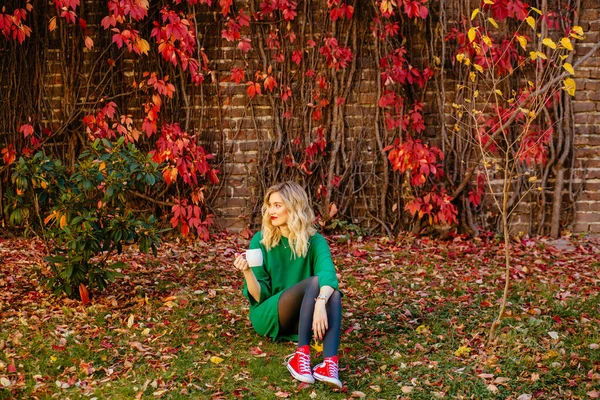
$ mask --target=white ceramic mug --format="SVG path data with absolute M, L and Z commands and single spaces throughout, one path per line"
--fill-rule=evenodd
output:
M 250 267 L 257 267 L 262 265 L 263 263 L 263 255 L 261 249 L 250 249 L 245 252 L 245 257 Z

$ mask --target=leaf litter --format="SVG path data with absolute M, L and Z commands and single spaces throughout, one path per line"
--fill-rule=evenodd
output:
M 597 398 L 600 384 L 599 318 L 599 239 L 566 237 L 556 248 L 551 240 L 522 238 L 513 242 L 512 290 L 497 346 L 486 348 L 486 334 L 496 313 L 503 282 L 503 245 L 490 237 L 469 239 L 459 236 L 450 241 L 411 237 L 362 239 L 341 235 L 328 237 L 344 294 L 344 319 L 340 352 L 343 389 L 335 392 L 321 385 L 298 385 L 281 365 L 283 357 L 293 351 L 293 344 L 272 342 L 254 335 L 247 317 L 248 305 L 241 295 L 242 279 L 231 266 L 232 256 L 246 248 L 249 238 L 221 232 L 209 242 L 176 241 L 163 243 L 157 258 L 128 249 L 113 260 L 127 263 L 126 275 L 102 293 L 92 292 L 89 305 L 63 297 L 53 297 L 43 284 L 49 273 L 44 263 L 44 245 L 32 239 L 0 239 L 0 324 L 0 395 L 33 397 L 54 396 L 120 396 L 157 398 L 176 395 L 218 398 L 294 397 L 327 398 L 434 398 L 496 395 L 505 398 Z M 318 355 L 322 349 L 318 343 L 313 346 Z

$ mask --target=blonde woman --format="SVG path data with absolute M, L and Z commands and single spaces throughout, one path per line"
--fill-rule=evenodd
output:
M 338 377 L 338 353 L 341 325 L 341 295 L 329 247 L 324 237 L 317 233 L 313 225 L 314 215 L 306 193 L 300 185 L 294 182 L 285 182 L 270 187 L 265 194 L 262 210 L 263 218 L 261 231 L 255 234 L 250 244 L 250 249 L 262 249 L 263 266 L 250 268 L 245 258 L 238 255 L 233 265 L 244 274 L 244 294 L 250 302 L 250 320 L 257 333 L 275 340 L 284 339 L 298 342 L 298 349 L 287 360 L 287 367 L 293 377 L 303 382 L 312 383 L 317 379 L 338 388 L 343 386 Z M 309 344 L 312 337 L 324 341 L 323 362 L 311 369 Z

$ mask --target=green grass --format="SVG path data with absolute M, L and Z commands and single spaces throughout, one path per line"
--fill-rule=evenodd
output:
M 342 399 L 363 394 L 369 399 L 507 399 L 529 393 L 543 399 L 587 398 L 600 388 L 600 350 L 593 347 L 599 343 L 600 301 L 597 285 L 600 268 L 592 253 L 546 255 L 546 250 L 515 251 L 514 265 L 533 265 L 534 260 L 546 257 L 551 269 L 531 267 L 529 274 L 514 272 L 508 306 L 495 345 L 487 345 L 487 335 L 498 310 L 497 302 L 503 288 L 502 253 L 495 243 L 435 243 L 409 239 L 393 244 L 376 239 L 346 247 L 346 242 L 333 246 L 334 258 L 339 269 L 344 297 L 344 320 L 340 350 L 342 391 L 334 391 L 319 383 L 305 387 L 292 379 L 283 364 L 284 357 L 295 350 L 294 343 L 276 343 L 256 335 L 247 320 L 248 306 L 241 294 L 241 279 L 228 264 L 230 257 L 220 255 L 231 245 L 231 239 L 219 238 L 208 247 L 193 246 L 176 248 L 173 244 L 156 259 L 128 253 L 122 259 L 135 262 L 127 277 L 101 294 L 96 294 L 91 305 L 85 307 L 73 300 L 52 297 L 40 285 L 40 270 L 36 263 L 11 258 L 0 274 L 0 377 L 8 386 L 0 389 L 0 398 L 131 399 L 247 398 L 251 399 L 310 398 Z M 347 257 L 355 247 L 369 250 L 365 258 Z M 457 356 L 458 348 L 470 348 Z M 17 240 L 12 246 L 25 245 Z

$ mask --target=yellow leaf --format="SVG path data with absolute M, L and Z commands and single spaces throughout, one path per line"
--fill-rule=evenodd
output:
M 530 55 L 531 60 L 535 61 L 537 58 L 537 53 L 532 51 L 531 50 Z
M 479 96 L 479 91 L 477 90 L 475 90 L 473 94 L 473 97 L 476 98 Z
M 569 36 L 577 39 L 581 40 L 584 38 L 583 35 L 583 30 L 581 26 L 574 26 L 571 30 L 571 32 Z
M 530 7 L 531 9 L 532 10 L 540 15 L 542 15 L 542 11 L 534 7 Z
M 150 48 L 150 46 L 148 42 L 144 39 L 142 38 L 138 38 L 135 43 L 135 47 L 139 50 L 141 54 L 147 54 Z
M 322 352 L 323 350 L 323 344 L 322 342 L 314 341 L 311 345 L 312 348 L 317 352 Z
M 563 37 L 560 41 L 561 46 L 570 51 L 574 50 L 573 49 L 573 47 L 569 38 Z
M 50 358 L 51 362 L 55 362 L 57 361 L 57 357 L 55 356 L 50 356 Z
M 489 5 L 493 5 L 494 3 L 494 1 L 492 0 L 484 0 L 484 4 Z
M 535 20 L 532 16 L 528 16 L 525 20 L 530 27 L 535 30 Z
M 219 364 L 224 361 L 224 359 L 217 356 L 211 356 L 209 361 L 215 364 Z
M 526 37 L 519 35 L 517 35 L 517 39 L 519 43 L 523 50 L 526 50 L 527 42 L 528 44 Z
M 563 61 L 569 56 L 567 55 L 560 55 L 559 57 L 561 61 Z
M 480 10 L 481 9 L 478 8 L 474 9 L 471 15 L 471 20 L 472 20 L 476 17 Z
M 496 28 L 498 28 L 499 27 L 497 23 L 494 18 L 490 17 L 489 16 L 488 21 Z
M 460 53 L 456 55 L 456 59 L 461 63 L 462 63 L 465 57 L 465 54 L 464 53 Z
M 557 48 L 557 46 L 555 42 L 550 38 L 544 38 L 542 42 L 542 44 L 550 48 L 555 49 Z
M 503 96 L 503 94 L 501 90 L 496 89 L 495 92 L 497 94 L 500 96 Z
M 567 91 L 569 95 L 574 96 L 576 89 L 576 83 L 572 78 L 568 78 L 563 81 L 564 86 L 561 88 Z
M 419 325 L 416 329 L 416 333 L 418 334 L 422 334 L 426 335 L 429 333 L 430 333 L 429 327 L 425 325 Z
M 485 34 L 482 38 L 483 42 L 487 45 L 491 47 L 492 46 L 492 42 L 490 38 L 486 35 Z
M 572 75 L 574 75 L 575 72 L 574 69 L 570 63 L 564 63 L 563 66 L 564 69 Z
M 63 214 L 60 219 L 60 223 L 59 224 L 60 228 L 62 228 L 67 225 L 67 218 L 66 214 Z
M 392 1 L 383 0 L 380 5 L 380 9 L 381 13 L 385 14 L 388 13 L 393 13 L 393 6 Z
M 470 72 L 469 75 L 470 80 L 473 82 L 475 81 L 476 75 L 474 72 Z
M 468 34 L 469 42 L 473 42 L 475 40 L 476 36 L 477 28 L 473 27 L 469 29 Z
M 106 167 L 106 166 L 105 162 L 101 162 L 99 166 L 99 171 L 103 171 Z
M 538 57 L 542 59 L 547 60 L 547 56 L 543 53 L 539 51 L 536 51 L 537 58 Z
M 559 354 L 559 353 L 554 350 L 550 350 L 542 357 L 546 359 L 556 358 Z
M 473 64 L 474 67 L 478 72 L 483 73 L 483 67 L 481 65 L 477 64 Z
M 464 355 L 469 355 L 471 350 L 471 348 L 466 346 L 461 346 L 454 352 L 455 356 L 460 357 Z

